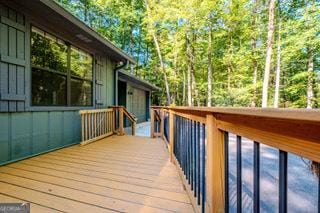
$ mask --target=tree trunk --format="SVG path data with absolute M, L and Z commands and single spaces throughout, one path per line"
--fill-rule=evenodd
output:
M 208 34 L 208 78 L 208 86 L 207 91 L 208 95 L 207 106 L 210 107 L 212 106 L 212 68 L 213 70 L 212 65 L 212 33 L 211 28 Z
M 256 57 L 257 53 L 257 40 L 255 32 L 253 32 L 252 43 L 252 59 L 253 73 L 253 77 L 252 81 L 253 85 L 253 95 L 251 103 L 251 107 L 256 107 L 257 103 L 257 79 L 258 65 Z M 257 15 L 258 1 L 259 0 L 254 0 L 253 16 L 252 27 L 253 31 L 256 30 Z
M 228 62 L 227 67 L 227 86 L 228 94 L 230 92 L 231 88 L 231 64 L 232 63 Z
M 274 24 L 274 14 L 275 4 L 275 0 L 270 0 L 269 5 L 269 18 L 268 27 L 267 46 L 266 56 L 265 67 L 264 78 L 263 83 L 262 102 L 262 107 L 267 107 L 268 103 L 268 91 L 270 72 L 271 67 L 272 51 L 273 44 Z
M 280 13 L 278 13 L 278 36 L 277 53 L 277 59 L 276 76 L 275 88 L 274 101 L 274 108 L 278 108 L 279 102 L 279 96 L 280 84 L 281 66 L 281 22 Z M 278 12 L 280 9 L 279 7 Z
M 171 101 L 169 85 L 166 72 L 164 62 L 162 58 L 162 57 L 159 44 L 157 38 L 155 34 L 153 32 L 153 39 L 156 46 L 157 51 L 159 59 L 162 72 L 163 72 L 165 85 L 166 90 L 167 104 L 168 105 L 172 104 L 171 103 Z
M 155 32 L 153 32 L 152 35 L 154 43 L 156 47 L 157 53 L 159 58 L 161 70 L 163 72 L 165 85 L 166 93 L 167 105 L 169 105 L 171 104 L 171 100 L 170 93 L 169 85 L 167 77 L 167 73 L 166 72 L 164 63 L 161 52 L 157 37 L 156 36 Z M 149 19 L 151 18 L 150 15 L 150 10 L 148 2 L 148 0 L 145 0 L 145 4 L 147 12 Z
M 178 88 L 178 83 L 179 83 L 177 79 L 178 65 L 177 67 L 178 55 L 178 51 L 175 51 L 174 56 L 174 67 L 173 72 L 175 81 L 174 84 L 174 92 L 172 94 L 172 102 L 175 106 L 176 103 L 179 89 Z
M 229 48 L 228 52 L 229 52 L 227 64 L 227 88 L 228 94 L 230 94 L 231 86 L 231 81 L 232 65 L 233 49 L 233 37 L 230 29 L 229 32 Z
M 307 108 L 309 109 L 313 108 L 313 99 L 314 95 L 313 86 L 313 79 L 314 61 L 314 55 L 313 50 L 309 50 L 308 67 L 308 71 L 307 69 L 308 74 L 307 91 Z
M 192 66 L 191 51 L 191 47 L 190 40 L 187 33 L 186 35 L 187 49 L 188 66 L 187 80 L 188 94 L 187 92 L 188 100 L 188 106 L 193 106 L 193 102 L 192 91 L 195 91 L 193 90 L 192 89 L 192 69 L 194 69 L 190 66 Z

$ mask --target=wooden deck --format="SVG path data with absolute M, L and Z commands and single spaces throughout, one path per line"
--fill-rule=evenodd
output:
M 73 146 L 0 167 L 0 203 L 9 202 L 31 202 L 31 212 L 132 212 L 193 212 L 192 206 L 175 167 L 169 160 L 169 155 L 161 139 L 155 139 L 131 136 L 112 136 L 85 146 Z

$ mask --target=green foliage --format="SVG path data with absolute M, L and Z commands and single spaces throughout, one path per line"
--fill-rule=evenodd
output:
M 231 1 L 221 0 L 214 1 L 210 0 L 147 0 L 150 10 L 146 10 L 146 0 L 58 0 L 61 4 L 104 36 L 135 57 L 138 62 L 134 70 L 135 74 L 152 82 L 164 89 L 154 94 L 153 100 L 155 104 L 164 104 L 166 100 L 163 77 L 152 35 L 156 35 L 158 39 L 167 74 L 172 96 L 176 105 L 186 105 L 187 72 L 188 68 L 187 39 L 191 37 L 190 44 L 194 51 L 194 64 L 196 88 L 198 95 L 193 90 L 193 95 L 201 105 L 206 105 L 208 94 L 207 88 L 208 82 L 208 64 L 212 63 L 213 73 L 213 106 L 251 106 L 254 91 L 256 91 L 256 106 L 260 106 L 262 81 L 265 62 L 268 15 L 268 1 L 261 1 L 235 0 Z M 320 60 L 319 56 L 320 40 L 320 8 L 319 1 L 301 1 L 287 0 L 278 2 L 276 16 L 275 36 L 281 35 L 281 43 L 274 39 L 272 62 L 270 80 L 269 105 L 273 104 L 277 50 L 277 46 L 281 45 L 281 62 L 280 107 L 306 107 L 306 98 L 308 82 L 308 60 L 312 51 L 313 55 L 312 86 L 314 93 L 314 107 L 318 107 L 320 103 L 319 70 Z M 212 32 L 212 61 L 208 62 L 208 36 Z M 257 84 L 253 87 L 253 65 L 255 61 L 257 68 Z M 253 51 L 253 40 L 256 40 L 256 47 Z M 277 27 L 281 19 L 281 30 Z

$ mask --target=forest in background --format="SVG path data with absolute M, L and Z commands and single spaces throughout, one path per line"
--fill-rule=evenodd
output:
M 298 108 L 319 108 L 320 102 L 320 58 L 319 54 L 320 42 L 320 1 L 312 0 L 268 0 L 158 0 L 57 0 L 61 5 L 98 32 L 121 48 L 136 59 L 138 64 L 129 66 L 128 71 L 159 86 L 162 90 L 154 94 L 153 99 L 154 105 L 218 106 L 268 107 L 283 108 L 291 107 Z

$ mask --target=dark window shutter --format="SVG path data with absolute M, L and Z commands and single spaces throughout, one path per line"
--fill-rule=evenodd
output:
M 4 112 L 11 111 L 9 112 L 21 111 L 25 111 L 26 93 L 26 83 L 30 83 L 25 81 L 26 75 L 25 71 L 26 67 L 26 32 L 25 17 L 21 14 L 2 5 L 0 5 L 0 111 Z
M 102 58 L 99 56 L 97 56 L 95 62 L 95 72 L 96 70 L 95 77 L 95 98 L 96 108 L 102 108 L 104 104 L 104 101 L 102 95 L 103 82 L 102 75 L 103 67 Z

